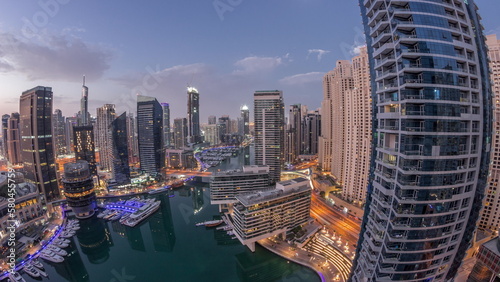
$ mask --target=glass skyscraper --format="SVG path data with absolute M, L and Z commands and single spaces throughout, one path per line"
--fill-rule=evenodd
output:
M 187 144 L 196 144 L 201 142 L 201 136 L 199 116 L 199 93 L 196 88 L 192 87 L 188 87 L 188 93 L 187 91 L 188 96 L 187 113 L 187 123 L 188 127 Z
M 171 132 L 170 125 L 170 110 L 169 103 L 161 103 L 162 108 L 163 112 L 163 140 L 164 146 L 165 148 L 169 148 L 171 144 L 171 137 L 170 130 Z
M 113 178 L 118 185 L 130 184 L 130 170 L 129 166 L 128 143 L 127 121 L 127 117 L 126 112 L 124 112 L 114 120 L 111 124 L 112 137 L 113 163 L 113 167 L 112 172 Z
M 164 160 L 165 154 L 162 140 L 163 128 L 162 107 L 155 97 L 141 96 L 140 94 L 137 98 L 137 117 L 138 137 L 139 153 L 141 170 L 150 174 L 157 174 L 164 165 Z
M 438 281 L 453 280 L 472 238 L 482 203 L 488 170 L 492 119 L 491 102 L 491 90 L 488 74 L 487 56 L 482 28 L 474 1 L 444 0 L 395 1 L 371 0 L 359 0 L 368 48 L 372 86 L 374 147 L 366 206 L 356 255 L 350 281 Z

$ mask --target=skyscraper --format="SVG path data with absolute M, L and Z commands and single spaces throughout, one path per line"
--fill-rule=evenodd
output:
M 164 160 L 165 156 L 163 144 L 162 145 L 163 123 L 162 108 L 158 101 L 153 97 L 139 95 L 137 98 L 137 115 L 138 139 L 140 162 L 141 170 L 147 173 L 152 174 L 160 173 L 160 169 L 164 166 Z
M 97 117 L 96 132 L 97 136 L 96 141 L 96 145 L 99 149 L 99 155 L 100 165 L 101 169 L 110 171 L 113 165 L 113 161 L 112 154 L 113 156 L 112 141 L 111 123 L 116 117 L 115 108 L 115 104 L 106 104 L 101 107 L 97 108 Z
M 255 165 L 268 165 L 270 168 L 270 175 L 271 181 L 278 182 L 280 179 L 281 170 L 284 163 L 284 104 L 282 91 L 276 90 L 269 91 L 256 91 L 254 94 L 254 110 L 255 132 Z
M 245 105 L 241 107 L 241 115 L 243 126 L 243 132 L 241 132 L 242 135 L 246 135 L 250 134 L 249 127 L 249 110 L 248 106 Z
M 68 205 L 71 207 L 76 217 L 82 219 L 91 217 L 94 215 L 96 206 L 96 195 L 95 195 L 93 182 L 90 170 L 87 162 L 82 160 L 71 163 L 64 164 L 64 176 L 62 181 Z
M 89 169 L 92 176 L 97 176 L 96 158 L 95 153 L 94 133 L 94 129 L 92 125 L 88 125 L 84 126 L 74 126 L 73 129 L 74 138 L 73 136 L 74 144 L 75 160 L 82 160 L 87 162 L 88 169 Z
M 188 131 L 187 140 L 187 144 L 195 144 L 201 142 L 201 137 L 199 117 L 199 94 L 197 89 L 193 87 L 188 87 L 187 114 Z
M 288 154 L 289 163 L 295 163 L 298 161 L 298 157 L 301 153 L 302 143 L 302 108 L 300 104 L 296 104 L 294 105 L 290 105 L 288 120 L 289 139 Z
M 6 146 L 8 150 L 8 159 L 11 164 L 18 164 L 22 163 L 21 156 L 20 142 L 19 121 L 20 117 L 19 113 L 12 113 L 8 121 L 7 142 Z
M 8 157 L 7 138 L 8 124 L 8 120 L 10 117 L 11 116 L 7 114 L 3 114 L 5 115 L 2 115 L 2 140 L 3 154 L 6 158 Z
M 494 117 L 492 143 L 491 160 L 490 171 L 485 199 L 480 220 L 478 225 L 480 229 L 491 231 L 497 231 L 500 227 L 500 194 L 498 188 L 498 182 L 500 179 L 500 146 L 497 145 L 500 144 L 500 39 L 499 41 L 495 34 L 486 36 L 489 53 L 489 57 L 490 61 L 489 65 L 492 72 L 491 77 L 494 99 Z
M 85 84 L 85 76 L 83 76 L 82 95 L 81 99 L 80 112 L 80 117 L 81 119 L 79 125 L 89 125 L 90 121 L 90 114 L 88 111 L 88 88 Z
M 25 180 L 36 185 L 41 196 L 42 205 L 45 206 L 50 202 L 59 198 L 60 194 L 57 181 L 54 146 L 52 132 L 52 115 L 53 95 L 51 87 L 38 86 L 23 92 L 20 99 L 20 113 L 21 157 L 24 165 L 25 175 Z
M 361 233 L 350 279 L 354 281 L 408 280 L 419 281 L 452 281 L 470 244 L 482 204 L 488 171 L 492 116 L 491 107 L 491 88 L 488 77 L 487 53 L 475 1 L 383 1 L 359 0 L 367 41 L 373 101 L 375 105 L 373 115 L 375 132 L 373 142 L 375 149 L 372 156 L 371 174 Z
M 68 147 L 66 141 L 65 118 L 62 114 L 62 112 L 60 109 L 56 109 L 54 112 L 52 119 L 53 124 L 54 138 L 56 156 L 66 155 L 68 152 Z
M 127 129 L 127 118 L 126 111 L 119 116 L 111 123 L 112 139 L 112 147 L 113 153 L 112 158 L 113 162 L 112 177 L 118 185 L 130 184 L 130 174 L 128 150 Z
M 78 126 L 78 122 L 79 122 L 77 117 L 66 117 L 65 127 L 65 131 L 67 148 L 68 153 L 74 151 L 74 139 L 73 141 L 74 134 L 73 130 L 74 126 Z
M 311 113 L 308 113 L 304 119 L 304 143 L 303 152 L 304 154 L 313 155 L 318 154 L 318 148 L 319 136 L 321 136 L 321 116 L 318 110 Z
M 161 103 L 162 108 L 163 112 L 163 143 L 165 148 L 171 147 L 170 146 L 170 139 L 171 141 L 170 132 L 170 111 L 169 104 L 167 103 Z
M 342 142 L 342 163 L 340 165 L 342 174 L 338 176 L 338 181 L 342 186 L 342 198 L 355 204 L 361 206 L 366 201 L 366 189 L 368 185 L 368 179 L 370 167 L 371 151 L 371 139 L 372 127 L 370 82 L 368 58 L 366 47 L 360 47 L 360 54 L 353 58 L 351 70 L 353 83 L 351 89 L 345 89 L 342 106 L 344 118 L 343 119 L 345 124 L 341 138 L 337 138 L 333 141 L 334 147 L 337 142 Z M 338 172 L 339 170 L 337 165 L 332 165 Z
M 187 123 L 187 119 L 185 118 L 176 118 L 178 119 L 174 119 L 174 146 L 176 149 L 180 149 L 186 146 L 187 132 L 188 132 Z
M 128 147 L 129 163 L 134 163 L 138 162 L 138 156 L 139 154 L 136 123 L 136 119 L 133 114 L 134 113 L 130 113 L 127 117 L 127 121 Z
M 208 118 L 208 123 L 209 125 L 214 124 L 218 123 L 217 122 L 217 120 L 216 116 L 212 115 L 211 114 Z

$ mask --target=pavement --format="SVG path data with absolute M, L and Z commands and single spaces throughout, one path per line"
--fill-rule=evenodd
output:
M 317 272 L 319 277 L 320 277 L 321 281 L 340 281 L 342 282 L 346 281 L 339 277 L 337 280 L 339 271 L 328 260 L 322 256 L 312 253 L 302 249 L 298 248 L 292 246 L 286 242 L 271 238 L 263 239 L 258 241 L 259 244 L 270 251 L 286 259 L 307 267 Z

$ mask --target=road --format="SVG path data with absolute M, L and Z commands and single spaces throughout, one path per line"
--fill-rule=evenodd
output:
M 353 245 L 357 244 L 357 242 L 359 237 L 361 221 L 356 221 L 346 217 L 342 212 L 340 212 L 329 206 L 321 199 L 319 195 L 312 193 L 311 212 L 311 216 L 319 221 L 320 223 L 325 225 L 330 231 L 334 231 L 336 235 L 340 235 L 343 239 L 347 239 L 351 248 L 354 249 Z

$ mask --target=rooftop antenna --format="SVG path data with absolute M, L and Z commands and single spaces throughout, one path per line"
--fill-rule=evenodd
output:
M 83 75 L 83 86 L 85 86 L 85 75 Z

